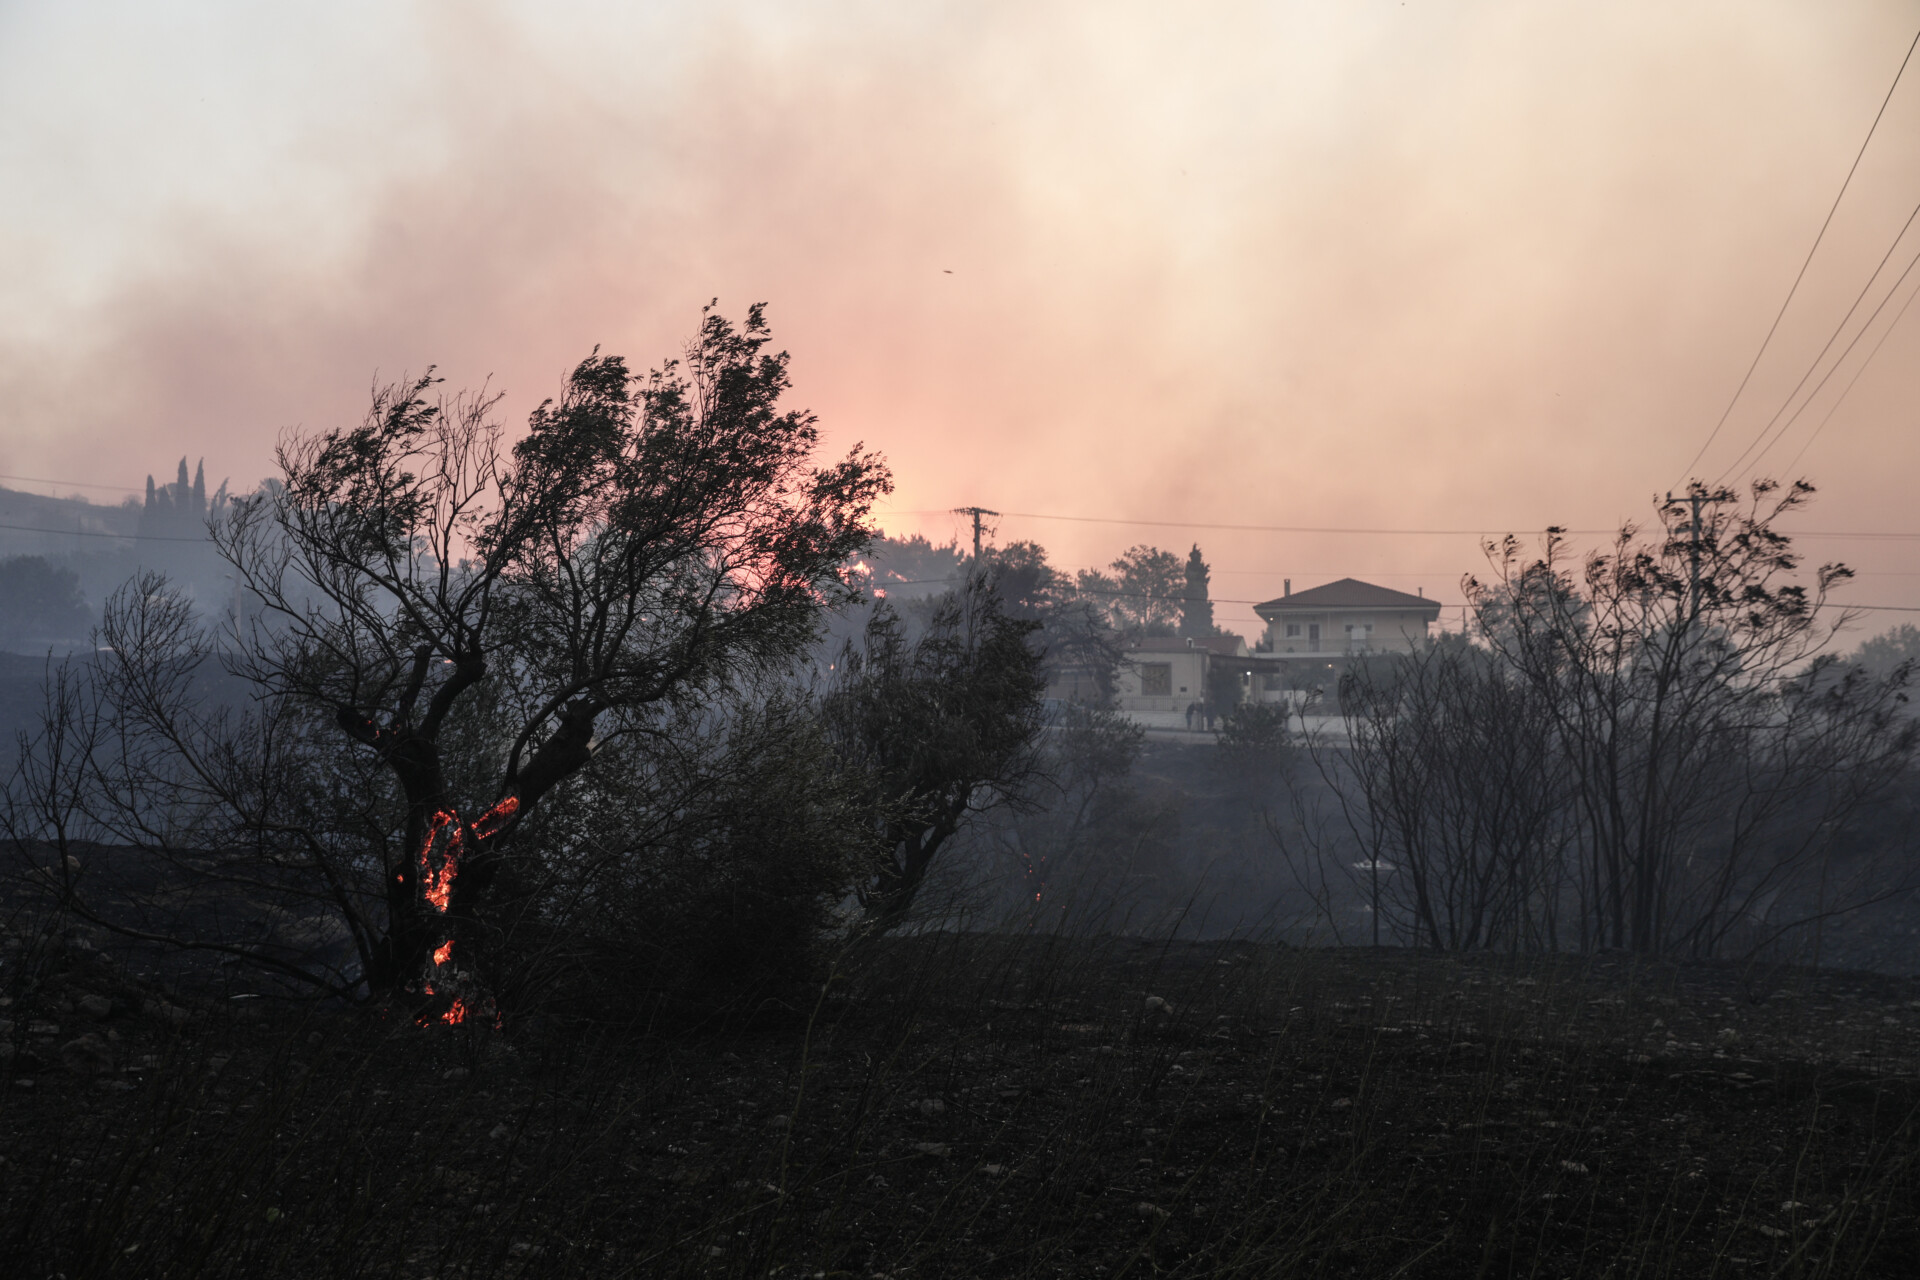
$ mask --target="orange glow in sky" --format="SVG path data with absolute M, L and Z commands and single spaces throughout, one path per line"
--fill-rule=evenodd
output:
M 835 453 L 863 440 L 896 468 L 889 530 L 971 537 L 951 508 L 1217 524 L 1506 530 L 1607 527 L 1678 484 L 1759 347 L 1920 22 L 1911 4 L 1401 2 L 1154 4 L 453 4 L 7 6 L 0 17 L 0 412 L 0 472 L 137 487 L 186 452 L 243 489 L 265 474 L 278 432 L 357 419 L 370 381 L 437 364 L 453 386 L 491 379 L 520 419 L 597 343 L 645 369 L 676 352 L 709 297 L 734 316 L 761 299 Z M 1806 528 L 1920 531 L 1909 497 L 1920 462 L 1920 305 L 1904 318 L 1816 438 L 1818 425 L 1920 279 L 1919 267 L 1761 469 L 1795 467 L 1822 488 Z M 1474 537 L 1250 533 L 1007 517 L 997 539 L 1037 538 L 1067 567 L 1104 563 L 1133 542 L 1206 549 L 1218 598 L 1251 601 L 1347 574 L 1457 602 L 1459 574 L 1479 566 Z M 1780 407 L 1920 199 L 1920 67 L 1895 95 L 1792 309 L 1702 468 L 1717 475 Z M 1920 606 L 1919 541 L 1810 541 L 1862 570 L 1849 599 Z M 1920 248 L 1918 226 L 1892 252 L 1894 273 Z M 1233 604 L 1219 618 L 1250 631 L 1251 609 Z

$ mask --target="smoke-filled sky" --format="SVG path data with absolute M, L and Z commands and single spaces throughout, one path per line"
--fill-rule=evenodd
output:
M 454 386 L 491 378 L 519 419 L 596 343 L 646 368 L 675 353 L 710 297 L 734 316 L 761 299 L 833 451 L 863 439 L 896 468 L 890 532 L 963 533 L 949 507 L 1166 522 L 1406 529 L 1600 528 L 1648 513 L 1652 494 L 1680 484 L 1760 347 L 1920 24 L 1920 4 L 1485 4 L 1351 0 L 1320 4 L 575 4 L 171 3 L 0 4 L 0 474 L 133 487 L 187 453 L 244 487 L 266 473 L 277 434 L 356 420 L 371 382 L 436 363 Z M 1920 281 L 1917 267 L 1759 469 L 1821 486 L 1806 530 L 1920 531 L 1910 498 L 1920 464 L 1920 306 L 1851 381 Z M 1710 478 L 1735 465 L 1820 350 L 1920 199 L 1920 65 L 1908 69 L 1758 370 L 1696 471 Z M 1348 574 L 1451 601 L 1479 559 L 1473 537 L 1269 533 L 1046 520 L 1006 515 L 998 539 L 1036 538 L 1065 566 L 1104 563 L 1134 541 L 1206 550 L 1218 598 L 1253 601 Z M 1850 600 L 1920 606 L 1920 540 L 1820 539 L 1808 551 L 1863 569 Z M 1920 246 L 1917 222 L 1826 359 L 1839 354 Z M 1252 610 L 1234 604 L 1220 618 L 1250 631 Z

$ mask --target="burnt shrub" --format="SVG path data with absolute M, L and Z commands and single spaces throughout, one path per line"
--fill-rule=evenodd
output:
M 500 977 L 521 1003 L 564 1016 L 616 1022 L 678 1013 L 696 1015 L 802 1002 L 821 978 L 838 928 L 838 907 L 871 838 L 844 770 L 824 742 L 811 701 L 789 691 L 733 701 L 603 746 L 578 790 L 581 804 L 553 806 L 538 840 L 544 854 L 522 871 L 542 878 L 512 895 L 533 905 L 501 928 L 512 960 Z

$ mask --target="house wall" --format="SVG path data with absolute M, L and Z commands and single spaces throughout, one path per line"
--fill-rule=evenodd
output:
M 1190 730 L 1197 726 L 1187 718 L 1188 708 L 1205 701 L 1207 670 L 1214 661 L 1227 661 L 1256 668 L 1240 675 L 1242 701 L 1285 706 L 1298 714 L 1307 707 L 1310 690 L 1319 690 L 1322 708 L 1338 706 L 1333 693 L 1350 654 L 1345 645 L 1344 624 L 1354 616 L 1375 622 L 1370 652 L 1405 651 L 1428 629 L 1421 613 L 1405 610 L 1303 611 L 1293 617 L 1342 627 L 1340 643 L 1317 654 L 1304 653 L 1304 635 L 1293 643 L 1301 652 L 1287 654 L 1284 633 L 1274 652 L 1253 654 L 1240 647 L 1237 656 L 1213 655 L 1203 648 L 1133 649 L 1126 654 L 1117 676 L 1115 691 L 1119 711 L 1141 725 L 1156 730 Z M 1167 693 L 1148 692 L 1148 667 L 1165 666 Z M 1052 697 L 1068 696 L 1067 682 L 1060 678 L 1049 691 Z
M 1265 614 L 1267 625 L 1265 637 L 1271 653 L 1279 657 L 1289 654 L 1411 651 L 1416 641 L 1424 639 L 1429 631 L 1426 613 L 1392 609 L 1274 609 Z M 1310 627 L 1317 623 L 1321 628 L 1319 649 L 1311 648 Z M 1372 626 L 1371 634 L 1356 630 L 1350 638 L 1347 625 Z M 1288 625 L 1300 626 L 1300 636 L 1286 635 Z
M 1121 708 L 1125 712 L 1183 717 L 1187 707 L 1204 697 L 1206 651 L 1197 649 L 1166 652 L 1132 652 L 1120 669 L 1117 692 Z M 1150 674 L 1142 669 L 1155 664 L 1164 664 L 1169 668 L 1166 695 L 1150 695 L 1144 687 Z

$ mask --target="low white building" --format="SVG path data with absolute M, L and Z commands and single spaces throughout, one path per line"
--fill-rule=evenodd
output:
M 1209 675 L 1218 681 L 1221 664 L 1230 664 L 1245 690 L 1253 686 L 1239 668 L 1246 665 L 1248 647 L 1236 638 L 1187 639 L 1176 637 L 1148 637 L 1137 640 L 1125 652 L 1116 690 L 1121 711 L 1148 728 L 1201 730 L 1207 726 Z

